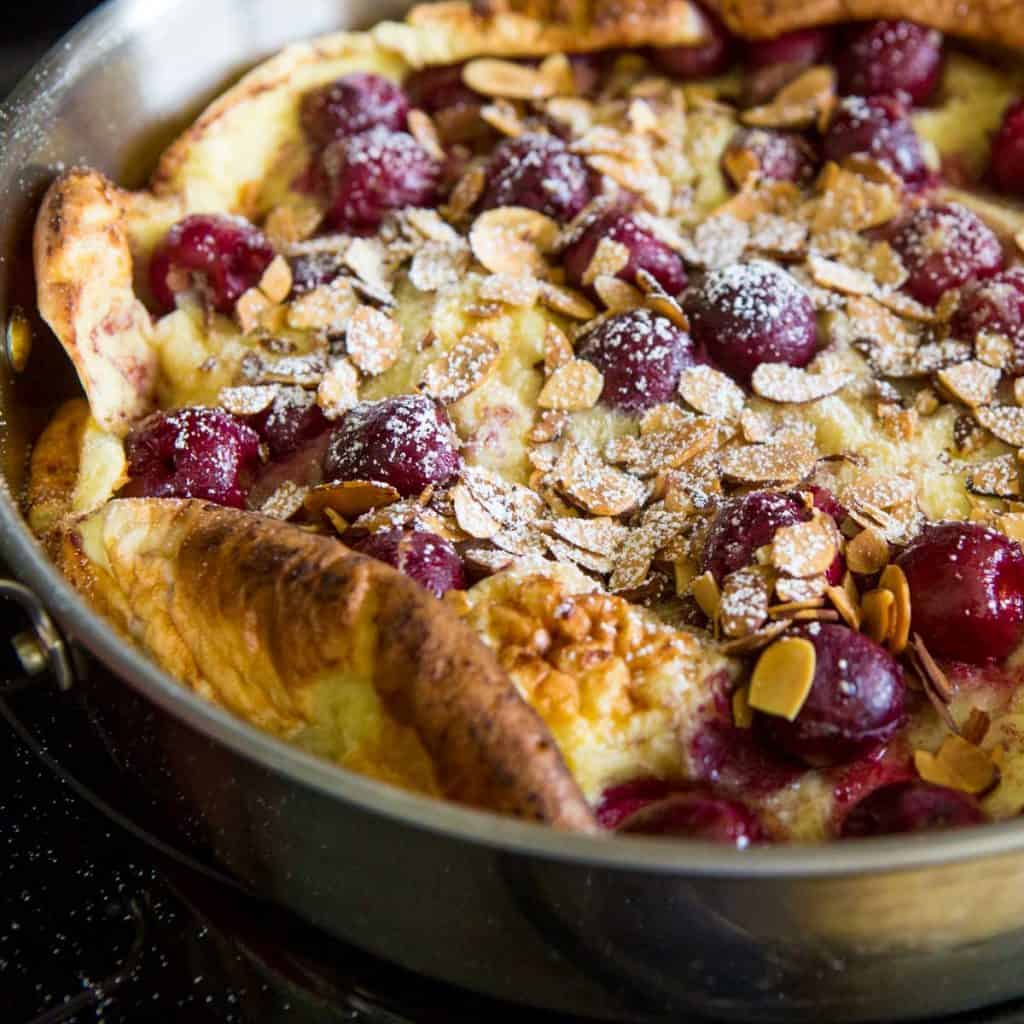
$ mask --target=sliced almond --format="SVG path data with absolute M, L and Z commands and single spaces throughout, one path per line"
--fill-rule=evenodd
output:
M 345 481 L 324 484 L 310 490 L 304 499 L 303 504 L 307 511 L 314 516 L 324 514 L 326 509 L 330 509 L 350 521 L 367 512 L 385 507 L 398 501 L 400 497 L 399 491 L 389 485 L 370 481 Z
M 775 581 L 775 592 L 780 601 L 787 604 L 807 602 L 811 601 L 820 605 L 822 596 L 827 586 L 827 582 L 824 575 L 816 575 L 806 578 L 796 578 L 781 576 Z
M 509 305 L 528 308 L 536 304 L 540 291 L 540 281 L 528 275 L 492 274 L 481 282 L 478 291 L 479 297 L 485 301 L 497 301 Z
M 436 126 L 428 113 L 418 109 L 411 109 L 407 116 L 407 122 L 410 133 L 423 149 L 427 151 L 436 161 L 443 161 L 447 159 L 447 155 L 441 143 Z
M 572 361 L 574 357 L 574 353 L 572 345 L 564 332 L 553 323 L 549 323 L 545 328 L 544 347 L 544 365 L 545 373 L 549 375 L 558 368 Z
M 466 63 L 462 71 L 463 82 L 470 88 L 483 95 L 511 99 L 540 100 L 554 96 L 558 91 L 558 83 L 555 77 L 545 74 L 539 69 L 509 61 L 492 58 L 477 58 Z
M 719 615 L 722 630 L 727 637 L 741 637 L 756 631 L 767 618 L 773 584 L 770 572 L 763 566 L 754 566 L 735 571 L 725 578 L 722 586 Z
M 1024 407 L 1000 405 L 977 408 L 974 412 L 975 418 L 980 425 L 991 432 L 994 436 L 1005 443 L 1018 448 L 1024 447 Z
M 624 244 L 603 236 L 600 240 L 582 277 L 582 283 L 586 286 L 592 285 L 599 276 L 606 276 L 613 277 L 626 267 L 630 259 L 630 251 Z
M 813 255 L 808 256 L 807 265 L 813 279 L 819 286 L 849 295 L 860 296 L 869 295 L 877 288 L 874 279 L 867 273 L 839 262 Z
M 727 480 L 737 483 L 795 483 L 810 476 L 816 466 L 816 454 L 813 446 L 803 441 L 784 441 L 772 443 L 740 446 L 726 451 L 720 455 L 719 462 L 722 473 Z
M 605 453 L 609 461 L 626 467 L 630 472 L 642 477 L 649 477 L 668 470 L 676 469 L 710 449 L 718 439 L 717 427 L 712 419 L 695 417 L 667 429 L 642 434 L 640 437 L 625 436 L 611 440 L 606 446 Z
M 287 321 L 289 326 L 297 330 L 321 330 L 331 333 L 339 334 L 345 330 L 350 316 L 358 304 L 351 282 L 345 278 L 338 278 L 329 284 L 315 288 L 293 300 L 288 307 Z
M 469 236 L 470 245 L 474 256 L 489 272 L 516 275 L 527 275 L 542 279 L 548 273 L 543 254 L 551 250 L 558 235 L 558 226 L 555 221 L 536 211 L 522 207 L 500 207 L 482 212 L 473 223 Z
M 547 411 L 539 411 L 529 434 L 529 441 L 534 444 L 543 445 L 557 441 L 562 435 L 569 421 L 569 417 L 565 412 Z
M 778 403 L 809 403 L 831 395 L 846 387 L 853 379 L 852 373 L 836 369 L 815 373 L 783 363 L 762 363 L 754 371 L 751 381 L 752 389 L 760 396 Z
M 718 616 L 721 598 L 721 593 L 717 582 L 712 573 L 708 571 L 694 578 L 690 586 L 690 592 L 703 612 L 711 622 L 715 622 Z
M 293 277 L 290 265 L 283 256 L 279 255 L 273 259 L 264 272 L 260 280 L 259 288 L 272 303 L 280 304 L 286 300 L 291 292 L 293 284 Z
M 1020 544 L 1024 544 L 1024 513 L 1019 512 L 1013 513 L 1004 513 L 997 516 L 995 523 L 996 527 L 1007 536 L 1016 541 Z
M 627 532 L 626 528 L 609 518 L 588 519 L 584 518 L 555 518 L 546 527 L 570 544 L 591 552 L 611 557 L 620 546 Z
M 979 331 L 975 338 L 975 352 L 978 359 L 983 363 L 991 367 L 1002 370 L 1010 366 L 1014 358 L 1014 346 L 1012 340 L 1007 336 L 986 331 Z
M 280 390 L 276 387 L 267 385 L 258 386 L 247 385 L 236 387 L 230 387 L 222 389 L 217 399 L 222 408 L 235 416 L 248 416 L 255 415 L 266 410 L 272 405 Z
M 974 466 L 967 472 L 966 483 L 967 489 L 974 494 L 985 496 L 1016 499 L 1021 497 L 1020 477 L 1018 459 L 1013 455 L 1003 455 Z
M 895 595 L 887 589 L 872 589 L 863 595 L 861 601 L 861 616 L 864 631 L 876 643 L 883 644 L 891 632 L 894 619 Z
M 911 610 L 909 584 L 903 571 L 896 563 L 889 563 L 882 572 L 879 581 L 879 589 L 890 592 L 894 597 L 889 629 L 886 638 L 886 644 L 893 653 L 898 655 L 906 648 L 909 638 L 911 619 Z
M 501 353 L 497 342 L 482 333 L 470 332 L 462 337 L 449 351 L 446 355 L 428 365 L 420 385 L 423 391 L 448 405 L 457 401 L 474 390 L 481 384 Z
M 823 514 L 816 510 L 810 521 L 798 523 L 776 530 L 771 547 L 771 565 L 792 577 L 812 577 L 824 574 L 835 560 L 837 553 L 837 538 L 835 528 Z
M 835 72 L 829 67 L 820 66 L 810 68 L 779 91 L 770 104 L 748 109 L 741 114 L 741 120 L 747 125 L 772 128 L 805 128 L 821 123 L 831 111 L 835 102 Z
M 262 326 L 264 316 L 274 305 L 268 297 L 258 288 L 249 288 L 237 301 L 235 307 L 236 319 L 244 334 L 251 334 L 259 330 Z
M 476 499 L 468 488 L 463 484 L 458 484 L 451 490 L 451 497 L 458 526 L 470 536 L 476 539 L 490 539 L 500 532 L 501 525 Z
M 316 399 L 325 416 L 331 420 L 337 419 L 358 403 L 359 376 L 354 366 L 346 359 L 333 359 L 318 387 Z
M 751 676 L 749 702 L 751 707 L 764 713 L 794 721 L 802 708 L 811 690 L 816 668 L 816 653 L 813 644 L 804 637 L 783 637 L 764 649 L 759 657 Z
M 681 397 L 698 412 L 722 420 L 735 420 L 743 410 L 746 399 L 744 391 L 725 374 L 706 365 L 698 365 L 684 370 L 680 376 L 678 390 Z
M 482 194 L 486 185 L 487 177 L 486 169 L 482 163 L 474 163 L 466 170 L 453 189 L 449 197 L 447 207 L 444 211 L 450 220 L 457 223 L 462 221 L 470 212 Z
M 511 137 L 517 137 L 527 131 L 516 105 L 507 100 L 500 99 L 493 103 L 483 106 L 479 113 L 482 120 L 502 134 Z
M 920 777 L 926 781 L 971 794 L 981 794 L 987 792 L 998 779 L 998 770 L 989 753 L 956 735 L 946 737 L 938 753 L 934 755 L 924 750 L 917 750 L 914 754 L 914 763 Z
M 259 508 L 259 514 L 284 521 L 291 519 L 304 505 L 304 501 L 309 492 L 309 487 L 299 485 L 291 481 L 284 481 Z
M 399 323 L 387 314 L 371 306 L 359 305 L 353 311 L 349 320 L 346 335 L 346 346 L 349 358 L 363 372 L 372 375 L 380 374 L 395 364 L 401 351 L 402 341 L 402 331 Z
M 600 398 L 604 385 L 603 374 L 590 362 L 578 359 L 573 359 L 554 369 L 537 398 L 538 407 L 573 412 L 592 408 Z
M 881 571 L 889 563 L 890 553 L 888 543 L 878 530 L 873 527 L 867 527 L 859 532 L 846 546 L 845 554 L 846 564 L 851 571 L 859 574 L 872 575 Z
M 1000 370 L 975 360 L 968 360 L 962 363 L 942 369 L 937 373 L 936 378 L 945 393 L 953 399 L 959 401 L 973 409 L 991 402 L 995 395 L 1001 376 Z
M 749 701 L 749 686 L 741 686 L 733 693 L 731 705 L 733 725 L 738 728 L 750 728 L 753 723 L 753 710 Z
M 553 311 L 576 320 L 587 321 L 592 319 L 597 315 L 597 311 L 589 299 L 576 290 L 547 281 L 541 281 L 539 298 L 542 304 Z
M 631 511 L 641 504 L 646 494 L 646 489 L 640 481 L 605 464 L 591 447 L 567 442 L 553 472 L 558 489 L 571 503 L 594 515 L 615 516 Z
M 826 586 L 826 595 L 846 625 L 855 630 L 860 630 L 862 621 L 860 599 L 851 573 L 846 572 L 842 586 Z
M 746 635 L 721 641 L 719 649 L 723 655 L 740 657 L 761 650 L 774 641 L 791 627 L 791 621 L 786 619 L 769 622 L 758 629 Z
M 739 147 L 733 148 L 729 147 L 723 155 L 722 164 L 724 169 L 737 188 L 742 189 L 752 184 L 757 180 L 761 171 L 760 160 L 753 150 Z
M 597 275 L 593 282 L 594 289 L 601 301 L 610 312 L 623 312 L 637 308 L 643 304 L 644 300 L 643 293 L 627 282 L 622 280 L 615 276 L 603 273 Z

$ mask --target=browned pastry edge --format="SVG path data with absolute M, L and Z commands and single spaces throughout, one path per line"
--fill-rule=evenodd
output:
M 576 830 L 591 830 L 594 818 L 542 719 L 521 697 L 493 655 L 457 616 L 415 583 L 384 564 L 349 551 L 341 542 L 250 514 L 188 500 L 117 500 L 93 515 L 114 518 L 106 568 L 93 563 L 83 552 L 82 522 L 65 524 L 60 531 L 60 560 L 67 577 L 124 633 L 137 639 L 163 615 L 174 627 L 159 627 L 167 649 L 156 651 L 158 661 L 196 689 L 215 684 L 214 675 L 244 677 L 246 687 L 262 687 L 264 700 L 282 707 L 290 700 L 299 708 L 303 689 L 323 673 L 352 664 L 354 643 L 371 634 L 372 646 L 365 653 L 380 700 L 399 723 L 412 726 L 430 756 L 444 795 L 461 803 Z M 173 654 L 181 637 L 187 637 L 188 660 Z M 136 530 L 143 539 L 138 547 L 124 537 Z
M 874 19 L 907 19 L 936 28 L 948 33 L 1013 47 L 1024 47 L 1024 4 L 1019 0 L 902 0 L 705 0 L 708 7 L 718 12 L 732 31 L 739 35 L 751 38 L 767 38 L 798 29 L 838 22 Z

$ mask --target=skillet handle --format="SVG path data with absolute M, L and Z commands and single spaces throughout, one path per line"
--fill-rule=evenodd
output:
M 61 693 L 70 690 L 75 682 L 74 664 L 68 647 L 49 614 L 33 591 L 16 581 L 0 577 L 0 599 L 13 600 L 23 609 L 29 619 L 29 628 L 16 632 L 7 638 L 10 650 L 25 678 L 10 681 L 3 688 L 3 693 L 13 693 L 33 685 L 38 678 L 48 673 L 53 679 Z

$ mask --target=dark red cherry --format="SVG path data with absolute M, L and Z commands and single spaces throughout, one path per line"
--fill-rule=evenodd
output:
M 814 175 L 818 162 L 814 148 L 803 136 L 795 132 L 774 131 L 762 129 L 740 129 L 730 143 L 727 152 L 748 151 L 757 158 L 761 177 L 768 180 L 799 182 L 806 182 Z
M 864 635 L 842 625 L 816 623 L 787 635 L 804 637 L 814 646 L 816 657 L 815 671 L 810 692 L 794 721 L 758 712 L 755 716 L 754 729 L 763 742 L 813 767 L 823 767 L 849 762 L 861 756 L 870 749 L 891 739 L 903 723 L 905 717 L 904 696 L 905 687 L 901 668 L 887 651 Z
M 646 309 L 636 309 L 610 317 L 584 336 L 577 348 L 577 356 L 593 363 L 604 374 L 604 386 L 600 400 L 609 407 L 631 413 L 638 413 L 672 399 L 676 392 L 682 370 L 694 364 L 693 346 L 689 336 L 669 320 Z
M 680 791 L 680 784 L 653 777 L 646 777 L 609 787 L 603 792 L 595 813 L 599 826 L 612 831 L 639 809 Z
M 685 80 L 710 77 L 724 73 L 732 64 L 734 49 L 734 39 L 722 22 L 711 12 L 702 9 L 701 13 L 704 24 L 705 41 L 695 45 L 683 45 L 655 48 L 651 51 L 654 63 L 661 71 L 670 76 Z
M 356 233 L 369 233 L 376 229 L 388 212 L 405 207 L 426 207 L 435 204 L 442 168 L 411 135 L 378 127 L 334 143 L 326 149 L 323 158 L 333 197 L 326 221 L 331 229 Z
M 911 629 L 920 635 L 933 655 L 975 664 L 1007 658 L 1024 638 L 1024 555 L 1017 543 L 1001 533 L 977 523 L 947 522 L 927 525 L 896 560 L 909 584 L 912 615 Z
M 927 181 L 928 175 L 920 142 L 905 106 L 899 99 L 892 97 L 863 97 L 851 96 L 840 100 L 823 141 L 823 152 L 826 159 L 840 163 L 847 157 L 856 154 L 864 154 L 887 166 L 912 187 L 919 187 Z
M 806 490 L 811 493 L 814 506 L 832 518 L 837 525 L 841 525 L 848 515 L 848 511 L 831 490 L 815 484 L 807 486 Z
M 255 431 L 225 411 L 213 408 L 195 407 L 155 413 L 134 428 L 126 440 L 129 482 L 120 493 L 126 497 L 169 498 L 196 498 L 231 507 L 243 508 L 247 488 L 259 463 L 259 438 Z
M 1014 346 L 1014 357 L 1008 368 L 1015 375 L 1024 374 L 1024 268 L 1016 267 L 1002 272 L 987 280 L 971 283 L 963 289 L 958 307 L 951 323 L 951 334 L 956 338 L 973 343 L 982 331 L 1007 337 Z
M 785 270 L 764 260 L 753 260 L 709 272 L 699 286 L 690 289 L 683 300 L 694 342 L 706 350 L 715 363 L 737 380 L 746 383 L 761 362 L 784 363 L 799 367 L 805 366 L 816 353 L 817 324 L 812 301 L 804 288 Z
M 272 461 L 278 461 L 290 455 L 329 429 L 331 425 L 316 402 L 314 394 L 298 387 L 287 387 L 278 390 L 269 408 L 247 418 L 248 424 L 257 431 L 262 441 L 266 444 Z
M 890 784 L 876 789 L 850 809 L 842 823 L 839 832 L 840 838 L 857 838 L 949 829 L 979 824 L 986 818 L 975 798 L 960 791 L 918 780 L 912 780 Z
M 1024 99 L 1020 99 L 1011 104 L 1006 111 L 999 129 L 992 139 L 991 148 L 991 173 L 996 186 L 1004 192 L 1017 195 L 1024 195 Z
M 408 98 L 400 87 L 382 76 L 366 72 L 352 72 L 327 85 L 307 93 L 303 98 L 301 106 L 301 119 L 304 130 L 312 141 L 322 146 L 345 137 L 358 134 L 378 126 L 395 131 L 405 130 L 409 104 Z
M 419 495 L 427 486 L 443 484 L 458 472 L 461 465 L 456 436 L 443 409 L 430 398 L 420 395 L 405 395 L 372 402 L 361 403 L 346 413 L 332 432 L 324 463 L 325 479 L 374 481 L 391 485 L 404 497 Z
M 997 236 L 975 213 L 960 204 L 951 203 L 917 208 L 896 230 L 889 242 L 900 256 L 909 275 L 905 288 L 918 301 L 930 306 L 934 306 L 947 290 L 994 276 L 1002 269 L 1004 262 L 1003 250 Z
M 569 150 L 564 141 L 555 136 L 529 132 L 502 142 L 495 150 L 488 164 L 485 189 L 481 201 L 482 210 L 506 206 L 528 207 L 560 221 L 570 221 L 592 198 L 591 174 L 583 158 Z
M 368 535 L 352 545 L 355 550 L 387 564 L 397 569 L 439 597 L 451 590 L 465 589 L 466 583 L 462 560 L 450 542 L 428 530 L 396 528 Z
M 752 41 L 746 45 L 746 60 L 748 67 L 755 70 L 783 65 L 805 68 L 822 62 L 831 51 L 832 33 L 827 27 L 813 27 L 794 31 L 768 39 Z
M 630 254 L 629 262 L 616 276 L 631 283 L 635 282 L 637 271 L 644 270 L 651 274 L 666 292 L 673 296 L 681 293 L 687 284 L 687 277 L 682 260 L 676 252 L 643 228 L 624 210 L 610 210 L 596 217 L 564 252 L 564 262 L 569 282 L 581 287 L 584 275 L 602 238 L 607 238 L 626 246 Z
M 737 800 L 722 798 L 699 792 L 686 792 L 673 795 L 637 809 L 619 825 L 618 831 L 622 833 L 682 837 L 729 845 L 742 849 L 751 845 L 768 841 L 769 837 L 755 813 Z
M 404 81 L 404 88 L 411 105 L 432 114 L 459 106 L 476 106 L 486 102 L 485 98 L 465 84 L 462 77 L 463 63 L 426 67 L 411 73 Z
M 218 214 L 194 214 L 175 224 L 154 251 L 150 264 L 150 285 L 160 312 L 171 312 L 175 307 L 174 292 L 196 286 L 211 307 L 224 314 L 230 314 L 235 304 L 244 292 L 257 285 L 275 254 L 268 240 L 258 229 L 242 218 Z
M 880 20 L 856 26 L 844 41 L 836 60 L 840 92 L 846 95 L 869 96 L 906 94 L 914 104 L 924 103 L 932 96 L 939 81 L 942 65 L 942 35 L 937 31 L 909 21 L 892 21 Z

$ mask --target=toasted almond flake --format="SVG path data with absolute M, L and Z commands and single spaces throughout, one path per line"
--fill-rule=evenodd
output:
M 836 261 L 811 254 L 807 260 L 807 265 L 813 279 L 819 286 L 837 291 L 847 295 L 862 296 L 871 294 L 875 289 L 875 280 L 867 273 Z
M 769 622 L 753 632 L 743 636 L 726 640 L 720 643 L 719 650 L 723 655 L 732 656 L 742 656 L 763 649 L 787 631 L 791 625 L 791 621 L 786 619 Z
M 485 301 L 498 301 L 509 305 L 521 307 L 532 307 L 539 299 L 540 283 L 536 278 L 526 275 L 492 274 L 481 282 L 478 291 L 479 297 Z
M 938 397 L 932 389 L 926 387 L 918 391 L 914 399 L 914 408 L 920 416 L 929 416 L 934 414 L 940 406 L 940 402 Z
M 989 790 L 998 779 L 998 771 L 989 754 L 956 735 L 946 737 L 937 755 L 921 750 L 914 751 L 914 763 L 919 776 L 926 781 L 971 794 L 981 794 Z
M 521 207 L 499 207 L 480 214 L 473 223 L 469 237 L 472 254 L 489 272 L 516 275 L 528 275 L 539 278 L 546 276 L 547 267 L 543 254 L 552 248 L 558 235 L 558 226 L 555 221 L 533 210 Z
M 797 600 L 787 600 L 783 602 L 769 607 L 769 614 L 773 617 L 786 617 L 796 612 L 819 609 L 824 605 L 823 597 L 811 597 Z
M 607 237 L 602 237 L 599 242 L 588 265 L 583 274 L 582 283 L 586 286 L 592 285 L 599 276 L 608 276 L 613 277 L 626 267 L 630 258 L 630 250 L 623 244 Z
M 645 411 L 642 415 L 640 421 L 640 434 L 645 435 L 669 431 L 684 431 L 696 418 L 687 413 L 674 403 L 661 403 Z
M 718 440 L 718 431 L 714 421 L 709 418 L 694 417 L 667 429 L 643 434 L 639 437 L 627 436 L 612 439 L 606 446 L 605 454 L 609 461 L 619 465 L 624 465 L 628 471 L 640 476 L 648 477 L 667 470 L 676 469 L 710 449 Z
M 591 572 L 606 575 L 612 572 L 615 563 L 611 558 L 581 549 L 551 536 L 545 536 L 545 544 L 552 555 L 557 561 L 579 566 Z
M 295 330 L 323 330 L 333 334 L 345 331 L 349 317 L 358 304 L 351 282 L 344 278 L 339 278 L 327 285 L 320 286 L 298 297 L 288 305 L 287 324 Z
M 482 333 L 470 332 L 459 339 L 446 355 L 428 365 L 420 385 L 421 389 L 433 397 L 447 404 L 455 402 L 474 390 L 481 384 L 496 361 L 500 351 L 497 342 Z
M 402 346 L 402 331 L 400 325 L 386 313 L 367 305 L 359 305 L 353 312 L 349 320 L 346 336 L 346 346 L 349 358 L 364 373 L 378 375 L 393 366 L 397 360 Z
M 385 269 L 386 263 L 386 253 L 382 242 L 375 238 L 356 238 L 351 240 L 345 251 L 345 262 L 358 279 L 357 284 L 370 287 L 373 291 L 381 293 L 390 300 L 390 286 Z
M 330 420 L 337 419 L 358 403 L 359 376 L 355 368 L 347 359 L 339 358 L 332 361 L 318 386 L 316 399 L 325 416 Z
M 751 677 L 749 699 L 750 706 L 761 712 L 794 721 L 809 695 L 816 671 L 816 655 L 814 645 L 804 637 L 783 637 L 764 649 L 758 659 Z
M 927 681 L 935 691 L 940 700 L 944 703 L 949 703 L 954 695 L 954 690 L 948 679 L 928 650 L 919 634 L 913 634 L 912 649 L 927 677 Z
M 769 571 L 763 566 L 754 566 L 735 571 L 725 578 L 722 586 L 719 616 L 723 633 L 729 637 L 743 636 L 756 631 L 768 617 L 768 608 L 773 587 L 773 580 Z
M 545 355 L 544 362 L 545 374 L 549 375 L 558 368 L 572 361 L 574 357 L 574 353 L 572 345 L 562 330 L 554 324 L 550 323 L 545 327 L 544 348 Z
M 549 117 L 568 126 L 573 136 L 579 137 L 585 135 L 593 125 L 594 113 L 594 107 L 589 101 L 575 97 L 556 97 L 547 101 L 545 105 L 545 111 Z
M 269 496 L 259 509 L 260 514 L 284 521 L 291 519 L 304 505 L 304 501 L 310 490 L 309 487 L 299 485 L 291 481 L 285 481 Z
M 597 311 L 593 304 L 579 292 L 573 289 L 543 280 L 540 284 L 540 302 L 553 311 L 573 319 L 586 321 L 591 319 L 597 315 Z
M 873 641 L 880 644 L 884 643 L 891 632 L 894 619 L 895 596 L 891 591 L 883 589 L 872 589 L 863 595 L 861 601 L 861 616 L 864 630 Z
M 501 530 L 501 526 L 476 499 L 464 484 L 458 484 L 450 491 L 458 526 L 470 536 L 476 539 L 491 539 Z
M 510 567 L 516 561 L 516 555 L 496 548 L 470 547 L 463 550 L 463 558 L 469 567 L 492 576 Z
M 861 473 L 842 489 L 842 499 L 846 505 L 854 504 L 875 506 L 884 510 L 894 508 L 906 502 L 916 500 L 917 486 L 913 479 L 895 475 L 875 475 L 868 473 Z
M 778 578 L 775 583 L 775 592 L 780 601 L 787 603 L 811 601 L 818 601 L 825 591 L 827 581 L 823 575 L 817 575 L 806 579 L 783 577 Z
M 235 307 L 236 319 L 244 334 L 253 334 L 262 327 L 262 318 L 273 305 L 270 299 L 258 288 L 249 288 L 237 301 Z
M 973 494 L 1003 498 L 1019 498 L 1021 494 L 1020 477 L 1018 461 L 1015 455 L 1004 455 L 971 467 L 966 478 L 967 489 Z
M 722 474 L 727 480 L 737 483 L 794 483 L 809 477 L 814 470 L 816 463 L 816 454 L 812 445 L 803 441 L 782 441 L 772 443 L 740 446 L 723 452 L 719 459 Z
M 578 359 L 571 360 L 555 368 L 539 393 L 537 403 L 540 408 L 574 412 L 592 408 L 597 403 L 604 386 L 603 374 L 590 362 Z
M 829 67 L 820 66 L 810 68 L 780 90 L 770 104 L 748 109 L 741 114 L 741 120 L 747 125 L 771 128 L 805 128 L 822 123 L 831 111 L 835 102 L 835 72 Z
M 748 244 L 750 236 L 750 228 L 745 221 L 726 211 L 716 213 L 699 224 L 695 230 L 692 241 L 692 261 L 708 269 L 715 269 L 729 266 L 739 260 Z
M 848 385 L 853 379 L 853 373 L 837 370 L 815 373 L 783 363 L 762 363 L 755 370 L 751 379 L 752 389 L 760 396 L 775 402 L 805 404 L 832 395 Z
M 233 415 L 240 416 L 246 416 L 255 415 L 269 408 L 278 394 L 280 389 L 273 386 L 245 386 L 223 388 L 218 397 L 220 406 Z
M 563 53 L 553 53 L 543 59 L 538 69 L 538 73 L 550 83 L 554 95 L 565 96 L 572 96 L 575 92 L 575 78 L 570 61 Z
M 733 725 L 738 728 L 750 728 L 753 723 L 753 709 L 750 704 L 749 697 L 749 685 L 740 687 L 733 693 L 731 705 Z
M 479 115 L 482 120 L 502 134 L 511 137 L 517 137 L 525 132 L 526 128 L 520 115 L 519 111 L 513 103 L 507 100 L 500 99 L 495 102 L 484 106 L 480 108 Z
M 544 445 L 558 440 L 562 435 L 569 421 L 568 413 L 548 410 L 538 412 L 529 434 L 529 441 L 534 444 Z
M 407 116 L 407 122 L 410 133 L 420 146 L 430 154 L 436 161 L 443 161 L 448 157 L 441 144 L 437 129 L 429 114 L 419 109 L 411 109 Z
M 324 484 L 311 489 L 304 499 L 304 507 L 313 516 L 324 514 L 325 509 L 330 508 L 340 515 L 351 520 L 367 512 L 391 505 L 400 499 L 399 491 L 389 485 L 370 481 L 344 481 Z
M 974 415 L 978 423 L 993 434 L 997 438 L 1005 443 L 1017 448 L 1024 447 L 1024 407 L 1003 405 L 983 406 L 974 410 Z
M 861 614 L 860 601 L 851 573 L 846 574 L 843 587 L 830 585 L 826 589 L 826 595 L 846 625 L 855 630 L 859 630 L 861 626 Z M 848 587 L 845 582 L 846 578 L 851 582 Z
M 902 292 L 891 291 L 878 295 L 878 301 L 884 306 L 901 317 L 926 324 L 934 323 L 937 319 L 935 312 Z
M 677 300 L 660 290 L 655 291 L 648 291 L 644 298 L 644 306 L 651 311 L 668 319 L 681 330 L 689 332 L 689 322 Z M 643 272 L 639 271 L 637 275 L 638 282 Z
M 979 746 L 987 734 L 991 724 L 991 719 L 988 713 L 979 708 L 974 707 L 961 727 L 960 734 L 967 743 Z
M 990 403 L 994 396 L 1001 377 L 1001 371 L 976 360 L 969 360 L 940 370 L 936 376 L 937 380 L 943 391 L 951 398 L 973 408 Z
M 890 592 L 893 596 L 893 608 L 886 640 L 887 645 L 894 654 L 900 654 L 906 648 L 909 638 L 911 619 L 910 593 L 907 579 L 902 569 L 894 563 L 889 563 L 882 572 L 879 581 L 879 589 Z
M 555 95 L 558 91 L 558 84 L 554 77 L 547 76 L 539 69 L 495 58 L 480 58 L 469 61 L 462 69 L 462 80 L 468 87 L 485 96 L 515 99 L 541 100 Z
M 1014 352 L 1014 347 L 1011 339 L 1004 335 L 981 330 L 975 337 L 975 354 L 982 363 L 1000 370 L 1007 368 L 1013 362 Z
M 463 220 L 470 212 L 482 194 L 486 184 L 486 169 L 482 163 L 475 163 L 470 165 L 456 184 L 451 192 L 444 212 L 450 220 L 457 223 Z
M 859 574 L 872 575 L 880 571 L 888 564 L 890 556 L 889 547 L 884 537 L 873 526 L 860 531 L 847 545 L 845 555 L 847 565 L 851 571 Z
M 615 516 L 631 511 L 641 504 L 646 494 L 646 489 L 640 481 L 605 464 L 591 446 L 566 442 L 553 472 L 556 485 L 563 496 L 573 504 L 594 515 Z
M 721 592 L 717 582 L 712 573 L 708 571 L 697 577 L 691 582 L 690 591 L 701 610 L 711 622 L 717 621 L 721 598 Z
M 742 189 L 751 185 L 756 181 L 760 174 L 761 170 L 759 159 L 754 151 L 746 148 L 731 148 L 726 150 L 722 160 L 723 167 L 737 188 Z
M 260 279 L 259 288 L 272 303 L 279 304 L 284 302 L 288 297 L 292 289 L 293 279 L 291 268 L 287 260 L 282 255 L 277 255 L 268 266 Z
M 628 283 L 614 276 L 606 274 L 600 274 L 593 280 L 594 289 L 601 301 L 610 312 L 623 312 L 637 308 L 643 304 L 644 300 L 643 293 Z
M 767 442 L 771 437 L 774 431 L 774 425 L 772 419 L 767 413 L 759 412 L 749 408 L 745 408 L 740 415 L 740 426 L 744 439 L 749 443 L 755 444 Z
M 267 364 L 261 363 L 258 369 L 256 384 L 285 384 L 299 386 L 305 388 L 317 388 L 327 368 L 323 357 L 317 354 L 286 357 Z
M 698 412 L 722 420 L 733 420 L 739 417 L 744 408 L 746 397 L 744 391 L 725 374 L 706 365 L 698 365 L 684 370 L 680 376 L 678 391 L 681 397 Z
M 1012 512 L 998 515 L 995 522 L 996 527 L 1007 536 L 1019 543 L 1024 543 L 1024 513 L 1018 512 Z
M 816 510 L 812 520 L 777 529 L 771 547 L 771 564 L 780 571 L 794 577 L 813 577 L 825 573 L 834 562 L 837 552 L 837 539 L 835 529 L 824 515 Z
M 545 529 L 549 530 L 571 545 L 594 553 L 611 557 L 618 549 L 627 533 L 627 528 L 609 518 L 600 518 L 592 519 L 563 517 L 551 520 L 545 525 Z

